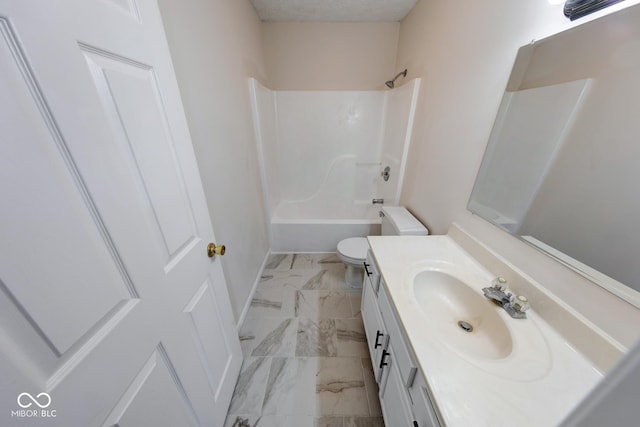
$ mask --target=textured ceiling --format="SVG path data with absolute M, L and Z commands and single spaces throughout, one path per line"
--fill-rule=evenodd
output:
M 348 22 L 399 21 L 403 19 L 415 4 L 417 0 L 251 0 L 260 18 L 264 21 L 307 21 L 330 22 Z

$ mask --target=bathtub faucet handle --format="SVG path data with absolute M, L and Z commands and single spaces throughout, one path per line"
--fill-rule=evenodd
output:
M 381 173 L 381 177 L 382 176 L 385 182 L 387 182 L 390 178 L 390 167 L 388 166 L 387 165 Z
M 379 199 L 374 198 L 373 200 L 372 198 L 372 204 L 384 204 L 384 199 L 382 198 L 377 198 Z

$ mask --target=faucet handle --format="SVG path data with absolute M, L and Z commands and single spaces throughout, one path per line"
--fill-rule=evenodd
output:
M 527 298 L 526 297 L 522 295 L 518 295 L 513 303 L 513 308 L 517 311 L 524 313 L 526 311 L 530 308 L 530 305 Z
M 492 286 L 493 288 L 501 291 L 505 291 L 507 287 L 507 280 L 503 277 L 500 276 L 495 278 L 492 282 Z

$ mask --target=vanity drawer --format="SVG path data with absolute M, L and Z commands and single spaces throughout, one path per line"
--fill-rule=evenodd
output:
M 368 280 L 371 285 L 374 292 L 377 295 L 380 283 L 380 275 L 379 270 L 374 258 L 371 250 L 369 248 L 366 259 L 364 263 L 365 275 L 365 281 Z
M 392 308 L 384 286 L 380 286 L 378 294 L 378 304 L 383 321 L 395 352 L 392 356 L 396 361 L 402 382 L 406 388 L 410 388 L 413 384 L 417 371 L 417 366 L 406 343 L 406 339 L 402 331 L 397 322 L 396 317 Z

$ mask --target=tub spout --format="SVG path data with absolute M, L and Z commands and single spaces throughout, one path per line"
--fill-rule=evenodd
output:
M 372 198 L 372 204 L 382 204 L 384 203 L 384 199 L 380 198 L 376 199 L 375 197 L 373 200 Z

